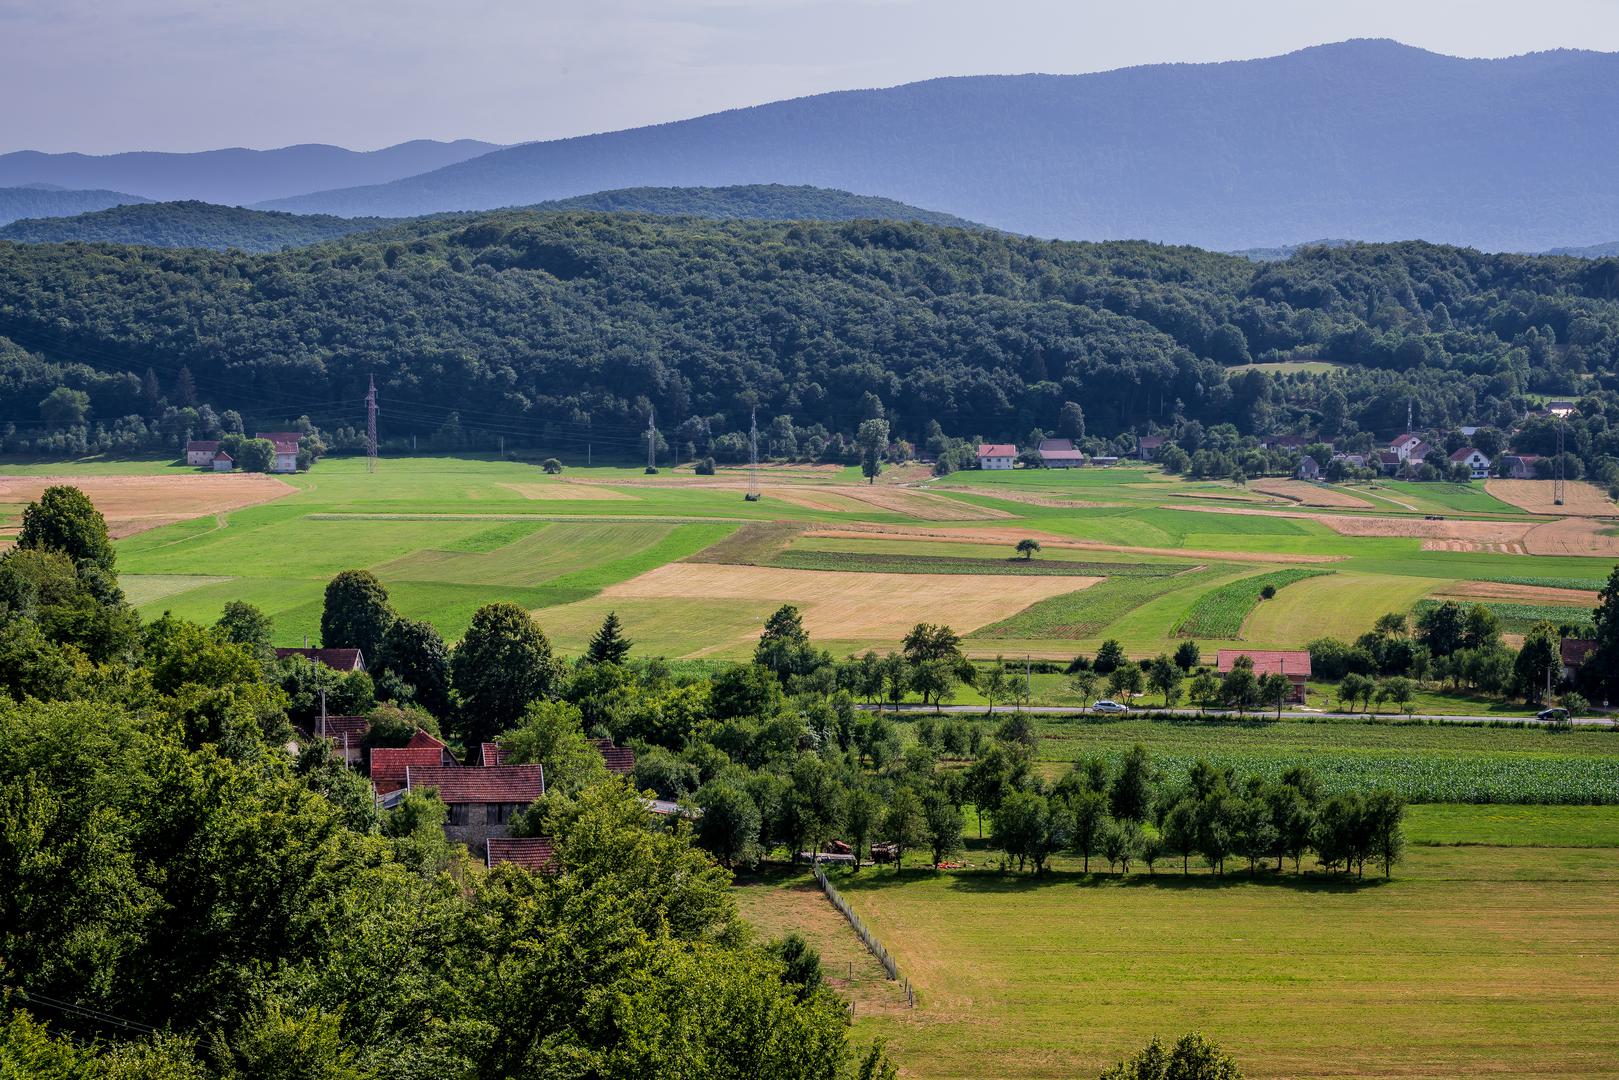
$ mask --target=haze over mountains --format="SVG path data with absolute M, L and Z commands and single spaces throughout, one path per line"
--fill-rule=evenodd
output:
M 528 205 L 627 188 L 803 184 L 887 198 L 1015 232 L 1070 239 L 1138 238 L 1224 250 L 1285 247 L 1325 236 L 1367 241 L 1417 238 L 1502 251 L 1599 250 L 1619 236 L 1619 189 L 1609 181 L 1619 167 L 1619 54 L 1564 50 L 1497 60 L 1457 59 L 1382 40 L 1357 40 L 1260 60 L 1147 66 L 1087 75 L 974 76 L 812 96 L 651 127 L 494 149 L 480 143 L 409 143 L 361 156 L 329 146 L 189 155 L 0 155 L 0 185 L 34 179 L 73 186 L 109 187 L 162 199 L 193 198 L 302 213 L 391 217 Z
M 233 148 L 191 153 L 135 152 L 96 156 L 73 153 L 51 154 L 25 150 L 0 155 L 0 187 L 44 183 L 70 188 L 108 188 L 136 193 L 151 200 L 199 200 L 228 205 L 245 205 L 304 193 L 321 188 L 381 183 L 439 168 L 501 148 L 496 144 L 467 139 L 450 142 L 416 140 L 365 153 L 325 144 L 304 144 L 269 150 Z
M 56 185 L 36 183 L 13 187 L 0 187 L 0 227 L 19 219 L 42 218 L 62 218 L 129 204 L 144 203 L 148 199 L 120 191 L 102 190 L 69 190 Z

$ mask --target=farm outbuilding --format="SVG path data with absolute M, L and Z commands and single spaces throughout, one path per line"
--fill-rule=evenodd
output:
M 216 440 L 191 440 L 186 443 L 184 452 L 187 464 L 191 466 L 206 467 L 214 464 L 220 447 L 220 442 Z
M 1247 656 L 1252 660 L 1255 677 L 1278 673 L 1288 677 L 1294 689 L 1288 701 L 1293 704 L 1304 704 L 1306 685 L 1311 673 L 1310 652 L 1302 650 L 1258 650 L 1220 649 L 1217 654 L 1217 671 L 1223 675 L 1231 671 L 1240 657 Z

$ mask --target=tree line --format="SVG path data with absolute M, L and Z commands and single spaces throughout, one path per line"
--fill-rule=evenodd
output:
M 911 222 L 719 222 L 634 215 L 512 211 L 415 222 L 273 255 L 116 245 L 0 244 L 0 393 L 11 451 L 136 439 L 164 416 L 145 396 L 148 369 L 167 387 L 185 368 L 212 410 L 235 410 L 264 427 L 285 422 L 290 401 L 325 429 L 354 428 L 368 377 L 377 376 L 391 433 L 492 448 L 500 438 L 553 452 L 593 446 L 629 457 L 653 409 L 673 451 L 690 460 L 737 453 L 756 408 L 775 456 L 844 460 L 861 422 L 882 414 L 895 440 L 923 446 L 932 420 L 953 438 L 1017 438 L 1032 430 L 1065 429 L 1064 404 L 1083 402 L 1087 438 L 1231 423 L 1242 436 L 1295 432 L 1339 440 L 1400 429 L 1414 399 L 1423 430 L 1517 423 L 1538 391 L 1581 397 L 1572 451 L 1592 473 L 1616 455 L 1614 373 L 1619 367 L 1619 261 L 1496 255 L 1416 243 L 1306 249 L 1277 264 L 1144 243 L 1063 243 Z M 1323 357 L 1346 366 L 1338 373 L 1273 375 L 1249 362 Z M 88 411 L 76 419 L 40 407 L 58 387 L 88 394 Z M 1535 453 L 1550 429 L 1538 425 L 1521 448 Z

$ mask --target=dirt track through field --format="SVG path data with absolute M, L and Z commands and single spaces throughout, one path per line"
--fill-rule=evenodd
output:
M 1014 545 L 1022 538 L 1034 538 L 1045 547 L 1232 562 L 1274 564 L 1328 563 L 1344 560 L 1348 556 L 1319 554 L 1299 554 L 1279 555 L 1270 553 L 1221 551 L 1204 549 L 1167 548 L 1110 544 L 1093 541 L 1082 541 L 1037 530 L 992 528 L 966 528 L 865 525 L 850 525 L 810 529 L 806 536 L 851 539 L 880 539 Z
M 1098 577 L 1068 576 L 1041 577 L 938 574 L 902 574 L 804 570 L 702 563 L 672 563 L 604 589 L 602 598 L 768 601 L 797 604 L 812 637 L 832 639 L 869 638 L 899 639 L 918 622 L 945 620 L 961 634 L 1012 615 L 1039 600 L 1084 589 L 1102 580 Z
M 1559 507 L 1554 500 L 1555 483 L 1551 480 L 1529 480 L 1491 479 L 1486 481 L 1485 489 L 1491 496 L 1533 513 L 1571 517 L 1608 517 L 1619 516 L 1619 509 L 1603 490 L 1592 484 L 1581 481 L 1570 481 L 1565 486 L 1565 503 Z
M 256 505 L 293 493 L 297 489 L 273 477 L 254 473 L 198 473 L 194 475 L 162 476 L 143 475 L 56 477 L 34 476 L 0 476 L 0 503 L 25 503 L 35 501 L 48 486 L 71 485 L 83 491 L 106 519 L 111 537 L 121 538 L 154 528 Z

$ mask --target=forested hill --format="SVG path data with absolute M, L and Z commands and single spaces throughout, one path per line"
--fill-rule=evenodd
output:
M 17 221 L 0 228 L 0 240 L 38 243 L 79 241 L 268 252 L 303 246 L 398 223 L 398 218 L 342 218 L 329 215 L 302 215 L 185 201 L 126 206 L 68 217 Z M 883 199 L 818 188 L 775 185 L 752 185 L 723 188 L 646 188 L 601 192 L 526 208 L 536 210 L 588 210 L 767 220 L 825 220 L 888 219 L 975 228 L 980 227 L 955 217 Z
M 643 185 L 806 184 L 879 194 L 1025 234 L 1076 239 L 1140 238 L 1223 250 L 1291 244 L 1325 236 L 1384 241 L 1417 238 L 1496 250 L 1529 251 L 1610 240 L 1619 217 L 1619 189 L 1607 181 L 1619 170 L 1619 55 L 1565 50 L 1494 60 L 1452 58 L 1385 41 L 1351 41 L 1264 59 L 1213 64 L 1167 64 L 1082 75 L 975 76 L 813 96 L 625 131 L 516 146 L 396 182 L 303 195 L 268 207 L 303 212 L 400 216 L 528 204 L 590 191 Z
M 141 196 L 108 190 L 71 190 L 45 185 L 30 185 L 19 187 L 0 187 L 0 226 L 20 219 L 49 218 L 67 215 L 75 215 L 121 205 L 143 203 L 148 201 Z
M 1328 396 L 1347 423 L 1386 433 L 1401 424 L 1414 397 L 1427 424 L 1505 423 L 1522 415 L 1525 389 L 1564 394 L 1611 386 L 1619 358 L 1619 260 L 1492 255 L 1416 243 L 1305 249 L 1286 261 L 1257 264 L 1240 257 L 1139 243 L 1077 244 L 903 222 L 769 223 L 626 215 L 506 212 L 448 221 L 420 221 L 272 256 L 109 246 L 0 244 L 0 332 L 17 346 L 0 352 L 0 416 L 67 423 L 41 402 L 58 385 L 86 390 L 94 419 L 153 418 L 162 404 L 205 402 L 268 423 L 307 413 L 319 424 L 354 423 L 369 375 L 380 385 L 387 433 L 433 432 L 450 421 L 538 443 L 587 430 L 635 435 L 653 404 L 661 428 L 693 443 L 746 428 L 750 405 L 800 428 L 848 433 L 880 403 L 898 436 L 919 439 L 932 419 L 952 434 L 1009 437 L 1054 424 L 1063 401 L 1082 402 L 1092 433 L 1107 436 L 1183 418 L 1259 433 L 1316 428 Z M 1336 375 L 1273 375 L 1224 365 L 1296 356 L 1326 358 L 1348 366 Z
M 0 239 L 28 243 L 70 242 L 135 244 L 162 247 L 197 247 L 265 252 L 307 245 L 396 223 L 392 218 L 342 218 L 329 215 L 304 215 L 231 207 L 197 201 L 124 205 L 68 217 L 31 218 L 0 227 Z

